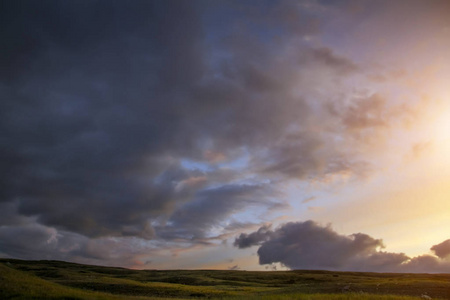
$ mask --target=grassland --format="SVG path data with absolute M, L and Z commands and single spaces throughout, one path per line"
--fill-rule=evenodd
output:
M 6 259 L 0 259 L 0 299 L 173 299 L 193 299 L 198 298 L 221 299 L 257 299 L 352 300 L 356 299 L 369 300 L 375 299 L 394 300 L 429 299 L 450 299 L 450 274 L 399 274 L 311 271 L 283 271 L 269 272 L 202 270 L 133 270 L 118 268 L 85 265 L 56 261 L 29 261 Z

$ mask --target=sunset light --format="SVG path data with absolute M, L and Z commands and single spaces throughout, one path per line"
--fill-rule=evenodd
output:
M 438 142 L 442 144 L 442 145 L 446 150 L 450 150 L 450 96 L 445 100 L 447 104 L 444 108 L 443 106 L 443 112 L 437 114 L 437 119 L 435 123 L 436 138 Z
M 1 162 L 0 197 L 0 258 L 31 260 L 53 260 L 138 269 L 222 269 L 255 271 L 312 270 L 411 273 L 450 273 L 450 63 L 450 0 L 273 0 L 269 1 L 213 0 L 116 0 L 57 1 L 5 0 L 0 8 L 0 124 Z

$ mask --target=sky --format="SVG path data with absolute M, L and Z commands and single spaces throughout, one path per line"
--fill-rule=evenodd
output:
M 220 269 L 265 270 L 310 269 L 349 271 L 406 272 L 450 272 L 450 2 L 446 0 L 390 1 L 386 0 L 174 1 L 55 1 L 2 0 L 0 12 L 0 163 L 0 257 L 24 259 L 48 259 L 140 269 Z

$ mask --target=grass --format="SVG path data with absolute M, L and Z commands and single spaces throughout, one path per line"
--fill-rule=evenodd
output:
M 306 300 L 405 300 L 422 299 L 418 297 L 405 296 L 389 295 L 376 295 L 356 293 L 349 293 L 347 294 L 296 294 L 286 295 L 262 296 L 250 296 L 230 298 L 222 298 L 225 300 L 243 299 L 256 300 L 262 299 L 265 300 L 285 300 L 289 299 Z
M 243 299 L 259 299 L 350 300 L 360 299 L 365 300 L 379 299 L 386 300 L 403 300 L 420 299 L 420 295 L 427 295 L 435 299 L 450 299 L 450 274 L 399 274 L 315 271 L 288 271 L 266 272 L 206 270 L 133 270 L 118 268 L 85 265 L 56 261 L 29 261 L 6 259 L 0 259 L 0 299 L 183 299 L 202 298 L 232 300 Z

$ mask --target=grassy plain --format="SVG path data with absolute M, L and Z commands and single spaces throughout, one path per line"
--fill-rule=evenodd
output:
M 238 299 L 257 299 L 352 300 L 360 299 L 365 300 L 392 300 L 431 299 L 450 299 L 450 274 L 410 274 L 304 271 L 282 271 L 264 272 L 221 270 L 138 270 L 77 264 L 58 261 L 28 261 L 8 259 L 0 259 L 0 299 L 168 299 L 190 299 L 201 298 L 233 300 Z

